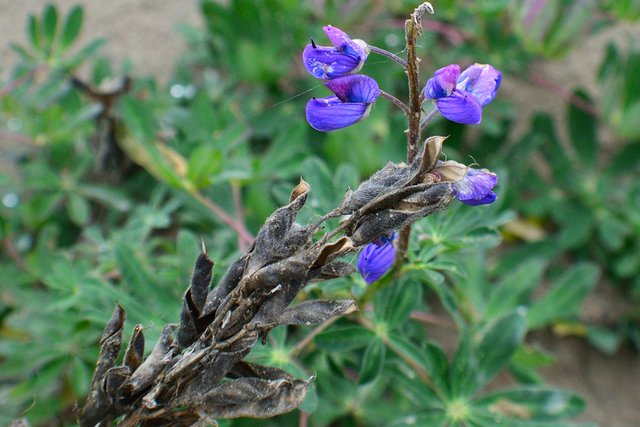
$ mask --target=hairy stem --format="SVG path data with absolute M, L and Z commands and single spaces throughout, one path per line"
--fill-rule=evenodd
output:
M 407 67 L 407 61 L 406 61 L 398 56 L 386 50 L 376 47 L 377 46 L 368 45 L 369 48 L 371 52 L 384 56 L 392 60 L 400 65 L 404 68 L 406 69 Z
M 416 48 L 417 37 L 422 33 L 421 20 L 423 15 L 428 12 L 433 14 L 433 9 L 430 3 L 426 2 L 415 9 L 408 20 L 405 21 L 405 34 L 407 57 L 407 64 L 406 71 L 408 80 L 409 98 L 409 105 L 410 111 L 408 115 L 409 126 L 407 132 L 407 160 L 410 165 L 417 153 L 418 145 L 420 137 L 421 125 L 420 126 L 421 108 L 419 70 L 419 58 L 417 57 Z M 397 247 L 396 258 L 395 263 L 396 267 L 400 266 L 404 261 L 408 249 L 411 230 L 410 226 L 407 226 L 401 230 Z M 399 267 L 396 271 L 400 271 Z
M 410 115 L 411 111 L 407 105 L 394 96 L 382 90 L 380 90 L 380 96 L 388 100 L 394 104 L 397 107 L 403 111 L 406 115 Z
M 433 110 L 432 110 L 421 120 L 420 125 L 420 131 L 424 130 L 424 129 L 428 123 L 430 123 L 432 119 L 436 117 L 439 112 L 439 109 L 435 106 Z

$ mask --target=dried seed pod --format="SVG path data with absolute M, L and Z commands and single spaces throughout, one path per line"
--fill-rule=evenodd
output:
M 173 333 L 176 329 L 176 325 L 166 325 L 163 330 L 162 335 L 149 355 L 135 371 L 128 380 L 122 387 L 123 398 L 131 402 L 137 396 L 149 388 L 157 378 L 157 377 L 169 363 L 170 359 L 166 358 L 173 342 Z
M 105 392 L 103 385 L 104 378 L 108 370 L 113 367 L 121 346 L 122 332 L 124 323 L 126 316 L 125 310 L 118 304 L 115 308 L 112 316 L 104 330 L 100 342 L 100 352 L 94 373 L 90 390 L 87 399 L 78 416 L 81 427 L 93 427 L 107 416 L 112 409 L 112 404 Z
M 317 300 L 303 302 L 295 306 L 287 308 L 278 319 L 278 324 L 299 324 L 306 325 L 322 323 L 332 318 L 345 315 L 357 311 L 358 309 L 354 301 L 350 300 L 337 300 L 333 301 Z
M 194 342 L 206 328 L 206 325 L 202 325 L 202 322 L 198 322 L 205 308 L 207 300 L 209 286 L 211 281 L 214 262 L 209 258 L 203 243 L 201 253 L 196 260 L 192 276 L 191 283 L 184 297 L 182 310 L 180 316 L 180 326 L 177 335 L 177 342 L 179 346 L 186 347 Z
M 125 353 L 124 360 L 124 364 L 133 372 L 141 365 L 144 352 L 144 348 L 145 342 L 142 325 L 136 325 L 133 331 L 129 344 Z
M 254 378 L 238 378 L 215 386 L 204 395 L 197 404 L 210 416 L 217 418 L 232 418 L 243 417 L 266 418 L 289 412 L 299 406 L 305 398 L 308 381 L 296 379 L 292 381 L 283 379 L 273 380 Z

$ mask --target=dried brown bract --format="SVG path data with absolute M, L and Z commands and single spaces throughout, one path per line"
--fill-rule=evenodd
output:
M 270 417 L 293 410 L 303 401 L 310 379 L 296 379 L 279 369 L 245 363 L 242 358 L 277 325 L 321 323 L 357 310 L 356 304 L 350 300 L 325 301 L 311 300 L 289 307 L 299 291 L 311 281 L 322 281 L 354 273 L 355 266 L 337 259 L 376 239 L 446 207 L 452 198 L 451 184 L 434 171 L 444 137 L 428 138 L 423 151 L 412 164 L 388 164 L 355 190 L 347 193 L 340 206 L 313 224 L 302 226 L 294 221 L 306 201 L 311 187 L 303 181 L 293 190 L 289 204 L 278 209 L 266 220 L 249 251 L 232 265 L 216 286 L 210 289 L 213 265 L 204 248 L 196 261 L 190 285 L 185 295 L 179 324 L 166 326 L 151 353 L 144 359 L 144 338 L 141 325 L 136 326 L 121 365 L 115 363 L 120 350 L 125 314 L 121 306 L 117 307 L 102 336 L 100 354 L 87 400 L 77 414 L 81 426 L 107 425 L 114 421 L 123 426 L 188 426 L 197 423 L 211 423 L 217 418 L 250 417 Z M 316 236 L 328 218 L 347 215 L 338 228 Z

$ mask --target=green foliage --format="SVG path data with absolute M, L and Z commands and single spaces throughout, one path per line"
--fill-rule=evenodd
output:
M 640 53 L 634 45 L 626 52 L 622 52 L 615 44 L 611 44 L 607 47 L 605 57 L 600 69 L 598 77 L 603 86 L 605 96 L 602 105 L 602 111 L 608 120 L 624 138 L 637 141 L 640 137 L 640 126 L 636 119 L 640 111 L 640 104 L 639 85 L 635 77 L 640 70 Z
M 319 11 L 315 2 L 231 0 L 227 2 L 201 1 L 204 29 L 182 28 L 191 47 L 166 88 L 150 78 L 135 76 L 130 90 L 110 96 L 110 107 L 71 83 L 72 73 L 83 63 L 91 67 L 89 87 L 102 94 L 102 85 L 119 74 L 98 53 L 102 40 L 77 49 L 76 41 L 83 28 L 84 10 L 76 6 L 64 14 L 52 4 L 26 19 L 26 44 L 12 46 L 19 56 L 0 102 L 0 126 L 21 143 L 13 174 L 0 177 L 0 235 L 7 250 L 0 253 L 0 273 L 4 279 L 0 299 L 0 425 L 24 414 L 35 424 L 55 419 L 71 424 L 70 409 L 88 390 L 100 333 L 116 302 L 124 306 L 132 322 L 143 324 L 149 343 L 159 335 L 159 326 L 176 318 L 202 238 L 219 276 L 241 251 L 237 227 L 254 233 L 269 213 L 288 200 L 291 189 L 302 176 L 313 188 L 300 219 L 309 221 L 335 207 L 346 191 L 389 161 L 403 160 L 405 117 L 379 101 L 366 122 L 342 131 L 322 135 L 306 126 L 302 111 L 309 96 L 326 96 L 326 89 L 302 75 L 299 56 L 309 37 L 323 38 L 319 25 L 330 23 L 397 53 L 403 49 L 400 22 L 416 5 L 412 2 L 355 2 L 346 8 L 331 0 Z M 516 426 L 564 426 L 585 407 L 581 397 L 545 385 L 537 369 L 553 363 L 554 357 L 525 338 L 531 330 L 565 326 L 606 352 L 614 352 L 625 337 L 640 347 L 637 313 L 625 313 L 614 332 L 607 325 L 583 324 L 579 311 L 587 295 L 604 281 L 618 284 L 636 305 L 640 302 L 640 234 L 638 160 L 638 54 L 633 48 L 625 53 L 610 45 L 598 75 L 604 91 L 602 104 L 594 105 L 584 91 L 576 91 L 565 122 L 542 113 L 535 116 L 527 133 L 512 144 L 513 107 L 506 102 L 485 114 L 482 124 L 472 133 L 449 123 L 435 122 L 432 134 L 450 134 L 444 149 L 449 157 L 465 156 L 472 141 L 479 163 L 495 165 L 500 177 L 499 202 L 487 207 L 456 206 L 414 224 L 407 262 L 399 271 L 368 287 L 358 275 L 308 287 L 299 298 L 355 298 L 361 311 L 316 330 L 301 326 L 276 328 L 247 360 L 285 369 L 299 377 L 317 376 L 302 407 L 313 426 L 384 425 L 483 426 L 501 423 Z M 428 70 L 453 62 L 490 62 L 503 70 L 503 80 L 526 74 L 535 60 L 562 56 L 583 40 L 580 36 L 617 18 L 638 19 L 637 1 L 441 1 L 421 43 L 429 48 Z M 404 71 L 385 60 L 369 60 L 363 71 L 375 77 L 386 91 L 404 94 Z M 611 146 L 602 141 L 600 123 L 592 109 L 612 124 L 622 142 Z M 540 232 L 541 238 L 529 243 L 509 226 L 517 220 Z M 260 425 L 299 425 L 298 413 L 267 421 Z M 254 425 L 252 420 L 221 421 L 222 426 Z M 501 380 L 510 374 L 517 384 L 503 389 Z M 438 328 L 452 338 L 441 342 Z

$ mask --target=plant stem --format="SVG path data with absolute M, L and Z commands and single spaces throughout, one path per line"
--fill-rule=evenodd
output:
M 408 79 L 409 97 L 409 105 L 410 111 L 408 115 L 409 126 L 407 132 L 407 160 L 410 165 L 416 157 L 421 128 L 420 122 L 421 110 L 419 71 L 419 59 L 416 52 L 416 41 L 418 36 L 422 33 L 421 22 L 422 17 L 426 12 L 433 13 L 433 9 L 430 3 L 426 2 L 418 6 L 411 15 L 409 19 L 405 21 L 405 34 L 407 57 L 407 64 L 406 71 Z M 395 265 L 399 273 L 400 270 L 399 266 L 404 262 L 409 244 L 411 230 L 411 226 L 407 226 L 400 231 L 396 254 Z
M 390 101 L 391 102 L 405 113 L 406 115 L 410 115 L 411 111 L 407 105 L 394 96 L 382 90 L 380 90 L 380 96 Z
M 190 194 L 199 202 L 237 232 L 239 237 L 246 243 L 249 244 L 253 243 L 254 239 L 253 235 L 245 228 L 244 224 L 235 220 L 220 207 L 197 191 L 191 191 Z
M 426 126 L 432 119 L 436 117 L 439 112 L 439 110 L 437 107 L 433 107 L 435 108 L 431 111 L 421 120 L 420 125 L 420 131 L 422 132 Z
M 292 357 L 296 356 L 319 334 L 340 318 L 341 317 L 337 316 L 327 320 L 321 324 L 316 327 L 299 342 L 289 351 L 289 355 Z
M 393 344 L 386 335 L 379 335 L 380 338 L 385 345 L 411 367 L 417 375 L 440 399 L 444 400 L 444 397 L 442 393 L 434 383 L 430 377 L 428 372 L 419 365 L 418 363 L 408 356 Z M 376 332 L 375 325 L 370 320 L 360 316 L 358 320 L 360 324 L 371 331 Z
M 369 48 L 371 52 L 384 56 L 390 59 L 399 64 L 404 68 L 406 69 L 407 67 L 407 61 L 406 61 L 398 56 L 390 52 L 372 45 L 368 45 Z
M 242 225 L 242 227 L 246 229 L 244 217 L 244 212 L 242 200 L 241 186 L 237 181 L 233 181 L 231 184 L 232 195 L 235 214 L 236 214 L 236 222 Z M 244 240 L 240 234 L 238 234 L 238 246 L 241 252 L 245 252 L 248 247 L 249 242 Z

